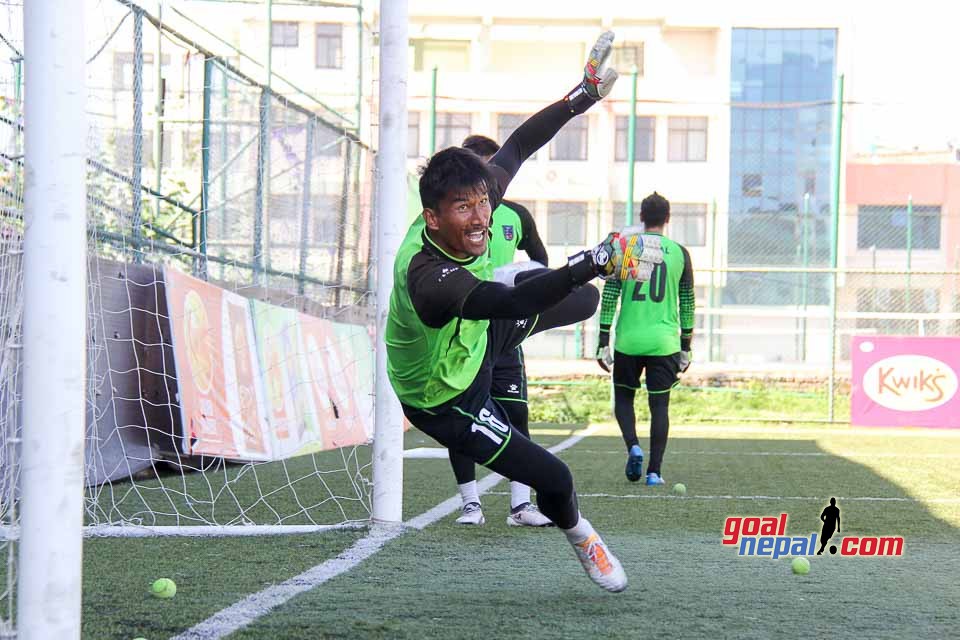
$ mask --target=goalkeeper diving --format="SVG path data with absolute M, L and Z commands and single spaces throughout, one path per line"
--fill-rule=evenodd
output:
M 613 33 L 603 33 L 591 51 L 582 79 L 566 96 L 530 117 L 507 139 L 488 163 L 470 150 L 454 147 L 442 150 L 429 159 L 421 171 L 419 186 L 423 217 L 411 226 L 397 254 L 385 337 L 388 359 L 388 376 L 409 422 L 439 443 L 508 478 L 536 489 L 539 509 L 563 531 L 590 578 L 602 588 L 616 593 L 626 588 L 628 579 L 620 563 L 579 510 L 571 471 L 560 459 L 522 435 L 511 423 L 500 403 L 491 397 L 493 363 L 532 334 L 585 320 L 594 314 L 601 295 L 589 282 L 598 276 L 622 282 L 647 279 L 656 264 L 663 262 L 658 237 L 611 233 L 601 244 L 568 257 L 566 266 L 556 269 L 535 269 L 516 274 L 512 282 L 495 282 L 488 250 L 491 216 L 523 162 L 551 139 L 569 121 L 586 111 L 609 93 L 618 75 L 604 65 L 611 52 Z

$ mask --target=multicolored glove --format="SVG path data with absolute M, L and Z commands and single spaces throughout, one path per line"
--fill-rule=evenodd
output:
M 638 232 L 622 233 L 613 232 L 601 243 L 592 249 L 582 251 L 568 258 L 568 266 L 573 284 L 581 285 L 598 276 L 606 280 L 627 281 L 636 281 L 640 282 L 649 280 L 655 265 L 663 262 L 660 235 L 644 235 Z
M 605 280 L 634 281 L 648 281 L 655 265 L 663 262 L 660 235 L 644 235 L 638 232 L 624 233 L 613 232 L 599 245 L 593 249 L 594 261 L 598 268 L 598 275 Z
M 600 367 L 606 372 L 610 373 L 614 360 L 613 355 L 609 345 L 609 332 L 601 330 L 598 336 L 598 346 L 596 355 L 596 359 Z
M 612 51 L 612 45 L 615 37 L 613 31 L 606 31 L 598 39 L 592 48 L 584 69 L 584 75 L 582 81 L 564 98 L 571 112 L 579 114 L 584 112 L 594 103 L 606 97 L 611 91 L 618 77 L 617 70 L 605 67 Z

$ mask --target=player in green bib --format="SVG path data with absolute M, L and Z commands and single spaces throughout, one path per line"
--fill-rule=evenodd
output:
M 603 289 L 597 360 L 605 372 L 613 364 L 614 410 L 628 453 L 625 472 L 627 479 L 634 482 L 641 478 L 643 455 L 636 433 L 634 401 L 642 373 L 646 370 L 646 383 L 651 420 L 650 429 L 650 458 L 647 469 L 646 484 L 652 486 L 664 484 L 661 468 L 669 431 L 669 401 L 671 389 L 676 385 L 678 374 L 686 371 L 690 364 L 695 304 L 692 263 L 686 247 L 663 236 L 663 231 L 670 218 L 670 203 L 656 191 L 642 201 L 640 213 L 645 235 L 661 237 L 663 262 L 655 267 L 649 282 L 606 282 Z M 614 355 L 610 358 L 609 333 L 619 301 L 620 309 L 617 321 Z
M 580 515 L 572 474 L 563 461 L 519 432 L 491 393 L 494 363 L 532 334 L 590 318 L 599 302 L 599 292 L 588 282 L 597 276 L 632 281 L 647 278 L 661 258 L 658 239 L 611 233 L 600 245 L 569 257 L 564 267 L 515 273 L 501 281 L 492 281 L 488 245 L 492 215 L 522 163 L 552 138 L 563 125 L 609 93 L 617 73 L 603 67 L 612 50 L 613 33 L 604 33 L 591 51 L 582 79 L 567 96 L 531 116 L 507 139 L 488 164 L 471 151 L 457 147 L 442 150 L 430 158 L 420 175 L 419 188 L 423 219 L 412 226 L 396 256 L 386 330 L 387 374 L 405 415 L 413 425 L 443 445 L 508 478 L 536 489 L 539 510 L 562 530 L 588 576 L 603 589 L 617 593 L 627 587 L 626 572 L 590 523 Z
M 495 270 L 513 263 L 517 249 L 525 252 L 535 266 L 548 266 L 548 254 L 538 233 L 535 221 L 530 212 L 520 204 L 504 199 L 492 214 L 488 247 L 489 258 Z M 491 396 L 501 404 L 514 427 L 529 439 L 526 374 L 524 368 L 522 345 L 501 356 L 494 364 Z M 470 458 L 451 449 L 449 456 L 461 497 L 461 514 L 456 520 L 457 524 L 470 525 L 483 525 L 485 521 L 476 480 L 475 462 Z M 511 482 L 511 508 L 506 520 L 509 526 L 523 526 L 542 527 L 552 524 L 531 500 L 531 488 L 519 482 Z M 471 150 L 488 163 L 500 149 L 500 145 L 488 137 L 480 135 L 472 135 L 463 140 L 462 147 Z

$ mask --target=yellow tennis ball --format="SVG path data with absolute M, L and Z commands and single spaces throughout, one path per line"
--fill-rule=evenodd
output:
M 806 557 L 797 557 L 792 560 L 791 567 L 794 574 L 801 575 L 805 575 L 809 573 L 810 569 L 810 564 Z
M 173 598 L 176 594 L 177 588 L 175 583 L 172 579 L 166 578 L 159 578 L 152 583 L 151 588 L 151 592 L 155 597 L 167 599 L 168 598 Z
M 672 489 L 674 494 L 679 495 L 686 495 L 686 486 L 682 483 L 676 483 Z

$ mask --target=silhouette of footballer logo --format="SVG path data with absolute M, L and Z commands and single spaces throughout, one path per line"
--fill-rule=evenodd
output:
M 836 543 L 829 546 L 829 554 L 834 555 L 839 554 L 844 557 L 859 556 L 903 556 L 904 541 L 902 536 L 889 535 L 873 536 L 837 536 Z M 841 515 L 836 498 L 831 497 L 829 503 L 821 512 L 820 517 L 822 524 L 820 535 L 820 545 L 816 555 L 822 555 L 832 537 L 836 534 L 841 533 Z
M 821 531 L 820 540 L 821 543 L 816 555 L 822 555 L 826 545 L 835 532 L 840 533 L 840 511 L 836 504 L 836 499 L 831 496 L 829 505 L 823 509 L 820 518 L 823 524 Z M 831 545 L 830 550 L 830 554 L 835 554 L 837 549 L 835 545 Z

